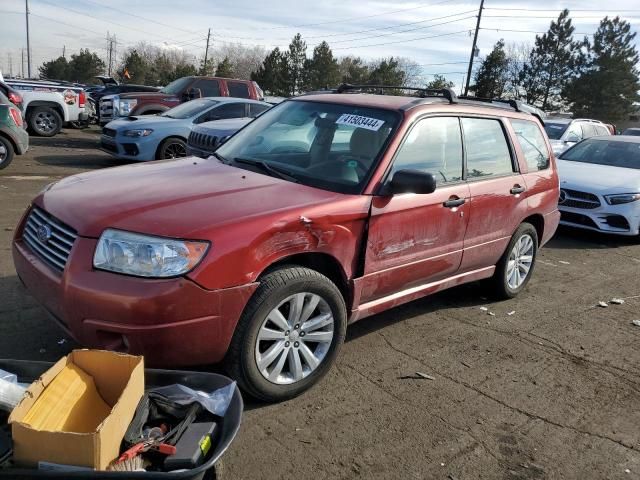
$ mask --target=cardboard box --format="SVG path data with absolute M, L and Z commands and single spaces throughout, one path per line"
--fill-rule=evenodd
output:
M 29 387 L 23 399 L 12 412 L 9 419 L 12 429 L 14 455 L 14 461 L 19 465 L 35 467 L 39 461 L 90 467 L 99 470 L 105 470 L 110 463 L 118 457 L 122 439 L 133 417 L 137 406 L 144 393 L 144 358 L 112 352 L 91 350 L 76 350 L 60 360 Z M 111 409 L 110 413 L 94 432 L 80 433 L 38 430 L 34 429 L 23 421 L 32 407 L 48 385 L 69 363 L 74 365 L 92 377 L 98 392 Z

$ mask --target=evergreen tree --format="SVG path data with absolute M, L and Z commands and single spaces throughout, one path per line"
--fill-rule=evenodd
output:
M 305 65 L 304 69 L 305 75 L 305 80 L 304 85 L 306 90 L 317 90 L 325 88 L 337 86 L 340 81 L 340 73 L 338 63 L 334 58 L 328 43 L 324 41 L 314 48 L 313 57 L 305 61 Z
M 472 88 L 477 97 L 488 98 L 499 98 L 504 94 L 508 80 L 508 61 L 505 50 L 505 42 L 501 39 L 495 45 L 491 53 L 485 59 L 482 63 L 475 77 L 475 84 Z
M 579 59 L 581 44 L 573 40 L 573 33 L 575 29 L 569 16 L 569 10 L 564 9 L 560 14 L 557 20 L 551 22 L 548 32 L 540 36 L 536 36 L 535 44 L 521 73 L 521 84 L 526 93 L 526 99 L 527 103 L 539 105 L 544 111 L 555 105 L 563 89 L 574 74 L 577 63 Z
M 348 56 L 341 59 L 339 65 L 339 69 L 341 77 L 341 81 L 344 83 L 355 84 L 365 84 L 369 82 L 370 73 L 369 68 L 360 57 L 354 57 Z
M 388 59 L 384 59 L 370 71 L 369 83 L 376 85 L 404 86 L 406 76 L 404 71 L 400 68 L 399 63 L 393 56 Z
M 75 82 L 84 83 L 92 83 L 95 76 L 104 73 L 105 69 L 105 64 L 101 58 L 94 52 L 90 52 L 89 49 L 81 49 L 79 54 L 73 54 L 69 62 L 68 77 L 67 79 Z
M 286 83 L 287 69 L 287 63 L 286 54 L 283 54 L 276 46 L 265 58 L 261 66 L 256 71 L 251 74 L 251 79 L 257 82 L 264 91 L 272 95 L 283 96 L 289 96 L 289 91 Z
M 303 41 L 300 32 L 293 37 L 286 55 L 287 65 L 285 81 L 288 95 L 294 95 L 300 92 L 303 86 L 304 76 L 304 69 L 306 58 L 306 43 Z
M 640 60 L 634 41 L 636 34 L 631 32 L 631 25 L 618 17 L 611 19 L 605 16 L 594 36 L 592 44 L 587 44 L 588 51 L 586 55 L 582 74 L 574 78 L 566 87 L 564 92 L 566 99 L 571 105 L 575 116 L 594 118 L 607 122 L 618 122 L 626 119 L 633 110 L 633 103 L 640 101 L 640 82 L 638 70 L 636 66 Z
M 447 80 L 444 76 L 436 74 L 434 75 L 434 79 L 426 84 L 426 89 L 434 89 L 453 88 L 454 86 L 453 82 Z
M 65 57 L 60 56 L 56 59 L 44 63 L 39 67 L 40 77 L 46 79 L 69 80 L 69 65 Z
M 231 62 L 229 58 L 225 57 L 222 62 L 218 63 L 215 74 L 216 77 L 232 78 L 234 77 L 233 72 L 233 67 Z
M 145 57 L 139 53 L 137 49 L 132 49 L 125 56 L 122 63 L 122 71 L 118 73 L 122 77 L 125 70 L 130 74 L 129 82 L 135 84 L 143 84 L 154 85 L 155 83 L 151 70 L 151 66 Z

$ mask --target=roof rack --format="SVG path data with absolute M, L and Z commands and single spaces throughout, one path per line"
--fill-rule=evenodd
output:
M 334 93 L 344 93 L 356 90 L 379 90 L 381 93 L 385 90 L 410 90 L 418 93 L 420 98 L 435 97 L 439 97 L 447 99 L 450 104 L 458 103 L 458 98 L 454 92 L 450 88 L 436 89 L 432 89 L 411 87 L 380 85 L 354 85 L 345 83 L 337 87 Z
M 544 126 L 544 118 L 547 116 L 544 112 L 536 107 L 520 101 L 512 99 L 492 98 L 478 97 L 465 95 L 458 97 L 461 100 L 483 102 L 493 104 L 497 102 L 507 105 L 517 112 L 521 112 L 530 114 L 538 118 L 538 119 Z M 505 106 L 497 105 L 492 105 L 499 108 L 505 108 Z

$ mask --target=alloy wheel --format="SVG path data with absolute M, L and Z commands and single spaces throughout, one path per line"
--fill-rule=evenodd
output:
M 514 290 L 518 289 L 525 281 L 531 269 L 533 263 L 535 246 L 533 238 L 530 235 L 526 234 L 520 237 L 516 242 L 509 256 L 507 267 L 507 283 L 510 288 Z
M 6 147 L 1 141 L 0 144 L 0 164 L 2 164 L 8 157 L 8 152 Z
M 267 315 L 259 330 L 255 347 L 255 359 L 258 369 L 264 378 L 273 383 L 281 385 L 295 383 L 309 376 L 320 366 L 330 349 L 334 334 L 334 319 L 333 314 L 327 302 L 316 293 L 302 292 L 287 297 Z
M 48 133 L 54 130 L 57 126 L 57 122 L 53 114 L 49 112 L 40 112 L 36 114 L 35 123 L 37 127 L 40 131 L 44 133 Z
M 183 144 L 179 143 L 172 143 L 167 146 L 165 150 L 166 158 L 178 158 L 186 156 L 186 148 Z

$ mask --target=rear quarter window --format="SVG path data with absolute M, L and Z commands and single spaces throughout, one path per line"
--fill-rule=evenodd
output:
M 537 123 L 532 121 L 513 119 L 511 123 L 516 135 L 517 141 L 523 151 L 529 172 L 537 171 L 547 169 L 550 164 L 550 157 L 544 137 Z
M 249 89 L 247 83 L 228 81 L 227 84 L 230 97 L 245 98 L 250 98 Z

